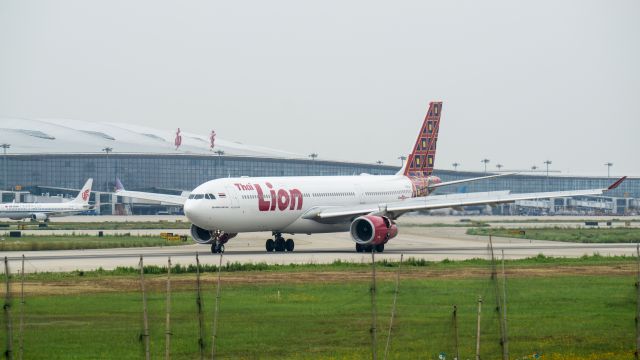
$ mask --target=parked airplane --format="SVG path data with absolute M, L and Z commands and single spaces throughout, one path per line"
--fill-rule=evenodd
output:
M 519 200 L 590 195 L 598 195 L 617 187 L 626 177 L 620 179 L 607 188 L 569 191 L 511 194 L 507 191 L 440 195 L 429 195 L 439 187 L 507 175 L 496 175 L 446 182 L 432 175 L 442 106 L 442 102 L 431 102 L 414 147 L 403 168 L 395 175 L 386 175 L 283 177 L 256 177 L 222 178 L 209 181 L 196 187 L 188 197 L 126 191 L 122 189 L 116 189 L 117 195 L 160 201 L 166 203 L 184 205 L 185 216 L 192 222 L 191 231 L 192 238 L 199 244 L 210 244 L 213 253 L 224 252 L 224 244 L 240 232 L 271 231 L 274 238 L 265 242 L 266 251 L 294 251 L 294 239 L 284 239 L 283 234 L 345 232 L 349 230 L 357 252 L 372 251 L 382 252 L 386 243 L 397 235 L 398 231 L 395 221 L 399 216 L 411 211 L 485 204 L 509 203 Z
M 0 204 L 0 218 L 9 218 L 13 220 L 19 220 L 29 218 L 36 221 L 42 221 L 49 222 L 49 217 L 56 216 L 65 216 L 79 213 L 92 209 L 88 202 L 90 196 L 93 179 L 89 178 L 84 185 L 74 200 L 58 203 L 4 203 Z

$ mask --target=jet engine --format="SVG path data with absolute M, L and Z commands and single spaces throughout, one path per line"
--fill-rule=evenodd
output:
M 213 231 L 204 229 L 192 224 L 190 231 L 193 240 L 199 244 L 211 244 L 217 241 L 222 244 L 226 243 L 228 240 L 236 236 L 238 233 L 226 233 L 222 231 L 218 230 Z
M 398 232 L 397 227 L 394 222 L 387 217 L 383 216 L 366 215 L 356 218 L 351 224 L 350 231 L 352 238 L 357 244 L 364 245 L 375 245 L 384 244 L 389 240 L 395 237 Z
M 31 214 L 31 220 L 36 221 L 47 221 L 48 218 L 46 214 L 42 213 L 33 213 L 35 214 Z

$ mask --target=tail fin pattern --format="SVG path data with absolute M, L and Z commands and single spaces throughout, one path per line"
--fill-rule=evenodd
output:
M 442 102 L 431 102 L 426 116 L 412 152 L 409 156 L 404 171 L 404 175 L 413 178 L 425 178 L 431 175 L 434 167 L 438 134 L 442 107 Z
M 116 178 L 115 188 L 115 192 L 122 191 L 126 190 L 125 189 L 120 179 L 118 178 Z
M 88 203 L 90 196 L 92 185 L 93 179 L 89 178 L 84 185 L 73 202 L 80 203 Z

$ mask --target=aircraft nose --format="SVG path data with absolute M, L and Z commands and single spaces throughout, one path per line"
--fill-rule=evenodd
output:
M 190 222 L 198 226 L 203 227 L 205 226 L 205 214 L 203 214 L 202 207 L 198 205 L 200 201 L 188 199 L 185 203 L 183 208 L 185 215 Z
M 186 200 L 183 206 L 183 208 L 185 215 L 189 220 L 189 221 L 194 222 L 191 220 L 194 214 L 195 207 L 194 205 L 194 201 L 190 200 Z

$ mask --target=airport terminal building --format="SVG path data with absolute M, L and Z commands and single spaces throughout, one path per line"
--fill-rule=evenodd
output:
M 60 194 L 71 195 L 89 177 L 94 178 L 94 194 L 97 211 L 104 213 L 120 212 L 115 204 L 122 200 L 111 194 L 116 178 L 120 178 L 128 190 L 135 190 L 174 193 L 189 191 L 205 181 L 221 177 L 270 176 L 351 175 L 365 173 L 377 175 L 395 174 L 400 166 L 326 160 L 264 147 L 248 145 L 216 138 L 215 133 L 200 135 L 179 131 L 172 132 L 126 124 L 108 123 L 92 123 L 69 120 L 0 119 L 0 144 L 5 144 L 2 155 L 0 183 L 3 201 L 12 201 L 16 194 Z M 439 189 L 438 193 L 510 190 L 514 193 L 552 191 L 607 187 L 614 179 L 602 177 L 548 176 L 541 175 L 514 175 Z M 533 213 L 551 213 L 564 208 L 583 208 L 598 212 L 618 214 L 638 213 L 640 205 L 640 178 L 630 178 L 606 197 L 519 203 L 518 208 L 530 208 Z M 483 173 L 443 170 L 436 170 L 435 174 L 445 181 L 481 176 Z M 136 206 L 135 213 L 158 211 L 158 206 Z M 515 208 L 502 206 L 497 211 L 513 213 Z M 29 201 L 29 197 L 19 196 L 17 201 Z

